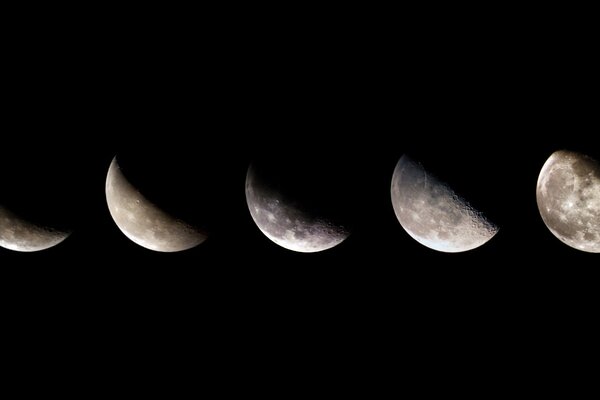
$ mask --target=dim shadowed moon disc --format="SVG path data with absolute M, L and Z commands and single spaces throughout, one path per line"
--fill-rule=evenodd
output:
M 299 162 L 292 166 L 295 160 L 291 157 L 262 165 L 256 162 L 249 166 L 246 177 L 245 190 L 247 203 L 251 216 L 262 233 L 273 242 L 286 249 L 298 252 L 309 253 L 324 251 L 337 246 L 349 237 L 351 229 L 344 219 L 334 216 L 337 203 L 337 210 L 344 209 L 344 200 L 348 201 L 350 196 L 343 194 L 344 189 L 331 190 L 335 185 L 343 186 L 335 167 L 329 168 L 334 162 L 321 167 L 313 159 L 312 168 L 304 162 Z

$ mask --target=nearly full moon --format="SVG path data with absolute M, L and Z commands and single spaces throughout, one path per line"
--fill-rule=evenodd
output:
M 537 204 L 542 218 L 547 227 L 556 237 L 569 246 L 582 251 L 594 253 L 600 253 L 600 163 L 588 156 L 575 152 L 561 150 L 552 154 L 544 164 L 538 178 L 536 193 Z

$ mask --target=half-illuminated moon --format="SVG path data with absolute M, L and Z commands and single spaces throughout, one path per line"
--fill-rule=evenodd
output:
M 538 178 L 536 193 L 537 204 L 542 218 L 547 227 L 556 237 L 569 246 L 582 251 L 594 253 L 600 253 L 600 164 L 595 160 L 585 155 L 570 151 L 561 150 L 552 154 L 544 164 Z
M 16 215 L 6 208 L 0 205 L 0 246 L 11 250 L 23 252 L 33 252 L 47 249 L 56 246 L 67 238 L 71 233 L 54 229 L 42 225 L 38 225 Z
M 127 179 L 121 170 L 116 157 L 112 161 L 108 171 L 106 182 L 106 197 L 109 211 L 118 228 L 131 240 L 141 246 L 151 250 L 163 252 L 175 252 L 190 249 L 200 244 L 207 238 L 206 234 L 195 227 L 165 212 L 141 194 Z
M 450 187 L 427 172 L 420 163 L 403 154 L 394 170 L 391 186 L 391 199 L 395 213 L 401 225 L 411 237 L 426 247 L 443 252 L 462 252 L 474 249 L 488 242 L 498 231 L 498 227 L 492 223 L 480 212 L 476 210 L 464 199 L 456 194 Z
M 316 214 L 270 187 L 268 182 L 262 182 L 251 164 L 247 172 L 245 190 L 247 203 L 251 216 L 262 233 L 272 241 L 280 246 L 293 251 L 307 253 L 323 251 L 335 247 L 344 241 L 350 234 L 349 230 L 323 215 Z

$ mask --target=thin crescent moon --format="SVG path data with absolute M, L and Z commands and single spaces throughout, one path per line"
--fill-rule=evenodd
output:
M 467 201 L 459 196 L 449 187 L 427 172 L 422 165 L 405 154 L 398 161 L 393 174 L 391 188 L 391 195 L 393 207 L 398 220 L 407 233 L 418 242 L 425 246 L 438 251 L 451 253 L 471 250 L 485 244 L 498 232 L 499 228 L 486 219 L 484 215 L 471 207 Z
M 67 238 L 71 232 L 66 232 L 35 224 L 24 219 L 16 215 L 6 208 L 0 205 L 0 246 L 11 250 L 23 252 L 33 252 L 47 249 L 56 246 Z
M 175 252 L 190 249 L 202 243 L 207 239 L 207 235 L 195 227 L 163 211 L 139 192 L 125 177 L 117 161 L 117 157 L 114 157 L 108 170 L 105 189 L 108 208 L 114 221 L 124 235 L 137 244 L 148 249 L 161 252 Z

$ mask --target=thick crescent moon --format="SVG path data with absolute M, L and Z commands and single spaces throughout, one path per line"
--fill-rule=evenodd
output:
M 398 161 L 393 174 L 391 188 L 391 197 L 394 210 L 399 222 L 409 235 L 425 246 L 441 252 L 462 252 L 474 249 L 488 242 L 498 231 L 498 227 L 486 219 L 484 215 L 471 207 L 468 202 L 456 194 L 451 188 L 427 172 L 422 165 L 405 154 Z
M 340 244 L 349 236 L 350 232 L 342 226 L 324 217 L 311 214 L 308 210 L 304 209 L 276 191 L 259 183 L 254 168 L 250 165 L 246 178 L 245 191 L 247 203 L 251 216 L 262 233 L 275 243 L 289 250 L 306 253 L 319 252 L 332 248 Z
M 56 246 L 67 238 L 71 232 L 66 232 L 35 224 L 17 216 L 6 208 L 0 205 L 0 246 L 11 250 L 23 252 L 33 252 L 47 249 Z
M 582 251 L 594 253 L 600 253 L 600 163 L 585 155 L 570 151 L 561 150 L 553 153 L 543 165 L 538 178 L 536 192 L 537 205 L 544 223 L 557 238 L 569 246 Z
M 108 208 L 114 221 L 121 231 L 131 240 L 141 246 L 151 250 L 163 252 L 175 252 L 190 249 L 202 243 L 207 239 L 207 235 L 195 227 L 163 211 L 141 194 L 125 177 L 115 157 L 112 161 L 108 171 L 105 190 Z

